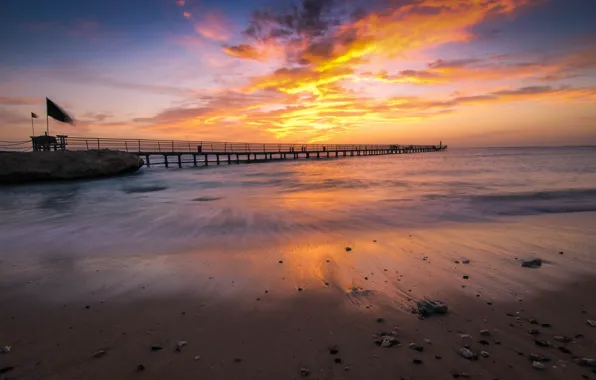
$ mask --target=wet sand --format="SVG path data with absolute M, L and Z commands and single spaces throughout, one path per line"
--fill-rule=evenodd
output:
M 0 378 L 31 379 L 187 379 L 302 379 L 301 369 L 307 368 L 312 379 L 365 379 L 381 377 L 395 379 L 447 379 L 466 372 L 473 379 L 596 379 L 593 368 L 578 366 L 573 357 L 596 358 L 596 329 L 585 322 L 596 319 L 596 306 L 593 301 L 596 284 L 596 213 L 580 213 L 517 218 L 496 223 L 453 224 L 425 229 L 353 233 L 310 234 L 285 242 L 208 245 L 189 252 L 162 254 L 131 253 L 80 257 L 65 254 L 11 255 L 3 252 L 0 262 L 0 346 L 11 346 L 11 352 L 0 355 Z M 429 297 L 449 305 L 449 314 L 421 319 L 411 312 L 416 300 Z M 387 348 L 376 346 L 372 336 L 381 332 L 395 332 L 401 345 Z M 533 353 L 549 358 L 544 370 L 534 369 L 528 356 Z M 540 269 L 522 268 L 519 260 L 537 257 L 545 261 Z M 459 352 L 467 344 L 480 358 L 467 361 Z M 552 343 L 552 347 L 539 347 L 534 339 Z M 423 346 L 422 353 L 409 348 L 411 342 Z M 568 343 L 556 341 L 555 336 L 571 337 Z M 330 346 L 337 346 L 337 354 L 329 353 Z M 178 341 L 188 342 L 177 352 Z M 490 336 L 479 335 L 486 328 Z M 163 349 L 152 351 L 154 344 Z M 528 334 L 534 328 L 539 335 Z M 490 357 L 479 356 L 485 350 Z

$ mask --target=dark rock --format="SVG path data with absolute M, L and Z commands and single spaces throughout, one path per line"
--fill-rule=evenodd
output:
M 380 317 L 376 318 L 376 322 L 381 323 L 385 322 L 384 321 L 384 319 L 385 318 Z
M 559 346 L 558 349 L 562 352 L 566 354 L 572 354 L 572 353 L 568 348 L 563 346 Z
M 463 278 L 464 279 L 469 279 L 469 276 L 468 275 L 464 275 Z
M 538 321 L 534 319 L 530 319 L 527 321 L 531 324 L 536 325 L 538 324 Z
M 346 252 L 348 252 L 352 251 L 352 248 L 351 247 L 347 247 L 345 248 Z
M 442 357 L 437 355 L 436 354 L 435 359 L 440 360 L 442 359 Z
M 552 327 L 551 324 L 547 323 L 543 323 L 540 325 L 544 328 L 550 328 Z
M 86 305 L 88 306 L 85 306 L 85 309 L 90 309 L 90 306 Z
M 342 359 L 338 357 L 334 359 L 334 362 L 338 364 L 341 364 L 342 363 Z
M 235 357 L 234 360 L 235 363 L 239 363 L 243 361 L 242 360 L 240 357 Z
M 136 171 L 143 166 L 143 160 L 131 153 L 104 149 L 106 150 L 74 151 L 10 152 L 0 153 L 0 184 L 9 184 L 29 182 L 73 180 L 113 176 Z
M 413 363 L 418 365 L 421 364 L 422 364 L 422 360 L 418 359 L 413 359 Z
M 338 347 L 336 346 L 338 345 L 333 345 L 328 348 L 329 353 L 332 355 L 336 355 L 339 351 Z
M 480 333 L 480 335 L 485 336 L 490 336 L 490 331 L 488 330 L 481 330 Z
M 136 369 L 138 370 L 136 371 L 143 371 L 145 370 L 145 366 L 143 364 L 139 364 Z
M 301 368 L 300 373 L 301 376 L 304 377 L 308 377 L 310 374 L 310 370 L 307 368 Z
M 159 345 L 152 345 L 151 348 L 152 351 L 158 351 L 163 349 L 163 347 Z
M 461 263 L 457 260 L 455 260 L 454 263 L 458 264 Z
M 421 352 L 424 350 L 424 347 L 421 345 L 415 343 L 411 343 L 409 346 L 409 348 L 416 351 Z
M 542 260 L 540 259 L 535 259 L 531 260 L 526 260 L 522 261 L 521 266 L 527 268 L 537 268 L 541 267 L 542 263 Z
M 559 254 L 562 255 L 565 253 L 562 251 L 560 251 Z
M 277 263 L 282 264 L 283 262 L 283 260 L 279 260 L 279 262 Z
M 392 347 L 396 345 L 400 344 L 399 340 L 394 336 L 390 333 L 386 333 L 384 332 L 377 335 L 373 335 L 374 343 L 381 347 L 386 348 Z
M 547 342 L 542 340 L 535 339 L 534 341 L 536 345 L 540 346 L 541 347 L 549 347 L 550 345 L 551 344 Z
M 0 368 L 0 374 L 2 374 L 12 371 L 15 367 L 16 366 L 5 366 Z
M 550 358 L 544 357 L 544 356 L 533 353 L 530 353 L 528 357 L 529 357 L 530 361 L 545 362 L 549 362 L 550 360 Z
M 579 358 L 575 361 L 581 366 L 596 367 L 596 360 L 591 358 Z
M 536 329 L 531 329 L 527 332 L 531 335 L 539 335 L 540 333 L 540 331 Z
M 579 339 L 584 337 L 583 334 L 576 334 L 575 337 L 577 339 Z
M 299 287 L 297 290 L 300 292 L 303 291 L 303 288 Z
M 444 304 L 438 301 L 428 300 L 422 300 L 417 302 L 418 313 L 422 316 L 426 317 L 427 316 L 431 316 L 437 314 L 442 315 L 448 313 L 448 307 Z
M 479 344 L 487 346 L 491 344 L 487 341 L 485 340 L 481 340 L 477 342 L 479 343 Z

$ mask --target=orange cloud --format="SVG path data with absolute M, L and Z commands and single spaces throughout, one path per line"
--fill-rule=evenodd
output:
M 181 7 L 183 7 L 185 4 L 185 0 L 176 0 L 176 4 Z
M 353 11 L 343 15 L 332 0 L 302 1 L 301 6 L 285 13 L 256 12 L 244 34 L 248 39 L 242 44 L 221 46 L 226 54 L 241 59 L 268 63 L 281 62 L 281 66 L 267 74 L 248 78 L 246 86 L 198 98 L 195 107 L 170 109 L 152 118 L 138 119 L 137 122 L 161 131 L 173 126 L 200 130 L 244 126 L 253 133 L 266 131 L 275 138 L 297 141 L 323 141 L 363 126 L 416 121 L 448 115 L 469 107 L 525 101 L 555 102 L 595 99 L 595 87 L 584 88 L 512 85 L 512 82 L 555 80 L 575 75 L 575 71 L 595 67 L 596 55 L 591 50 L 545 60 L 510 57 L 471 58 L 455 60 L 436 60 L 421 69 L 403 70 L 391 73 L 387 70 L 363 74 L 366 64 L 373 61 L 382 66 L 387 60 L 453 42 L 468 42 L 475 38 L 472 28 L 490 17 L 513 14 L 523 7 L 535 3 L 531 0 L 403 0 L 397 4 L 389 0 L 374 0 L 383 4 L 378 11 L 357 15 Z M 410 96 L 383 96 L 374 88 L 370 91 L 359 90 L 355 84 L 364 81 L 434 85 L 472 81 L 478 83 L 507 80 L 506 88 L 501 81 L 498 89 L 489 91 L 477 87 L 466 95 L 414 97 Z

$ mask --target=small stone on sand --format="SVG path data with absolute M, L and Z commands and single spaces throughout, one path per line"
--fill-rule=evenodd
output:
M 487 358 L 491 355 L 489 353 L 485 351 L 481 351 L 480 354 L 483 357 Z
M 139 364 L 136 369 L 138 370 L 136 371 L 143 371 L 145 370 L 145 366 L 143 364 Z
M 587 324 L 592 327 L 596 327 L 596 321 L 594 320 L 587 320 Z
M 413 359 L 413 363 L 418 365 L 421 364 L 422 364 L 422 360 L 418 359 Z
M 490 336 L 490 331 L 485 329 L 486 330 L 481 330 L 480 333 L 480 335 L 485 336 Z
M 163 349 L 163 347 L 159 345 L 152 345 L 151 348 L 152 351 L 158 351 Z
M 307 368 L 301 368 L 300 373 L 301 376 L 304 377 L 308 377 L 310 374 L 310 370 Z
M 376 318 L 376 322 L 381 323 L 385 322 L 384 321 L 384 319 L 385 318 L 380 317 Z
M 424 350 L 423 346 L 420 345 L 415 343 L 411 343 L 409 346 L 409 348 L 415 350 L 419 352 L 422 352 Z
M 352 248 L 351 247 L 347 247 L 345 248 L 346 252 L 348 252 L 352 251 Z
M 461 348 L 460 351 L 461 356 L 469 360 L 476 360 L 477 358 L 476 354 L 471 351 L 470 349 L 466 348 Z
M 546 368 L 545 365 L 540 362 L 536 361 L 535 360 L 532 364 L 533 368 L 534 368 L 538 370 L 544 370 Z

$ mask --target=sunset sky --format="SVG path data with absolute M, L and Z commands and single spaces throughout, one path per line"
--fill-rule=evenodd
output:
M 0 16 L 0 140 L 27 140 L 31 133 L 31 111 L 41 116 L 36 122 L 38 132 L 45 128 L 45 96 L 60 105 L 77 121 L 75 127 L 51 121 L 51 132 L 77 136 L 268 142 L 438 143 L 439 139 L 454 146 L 569 145 L 596 143 L 596 0 L 139 0 L 21 0 L 1 2 Z

